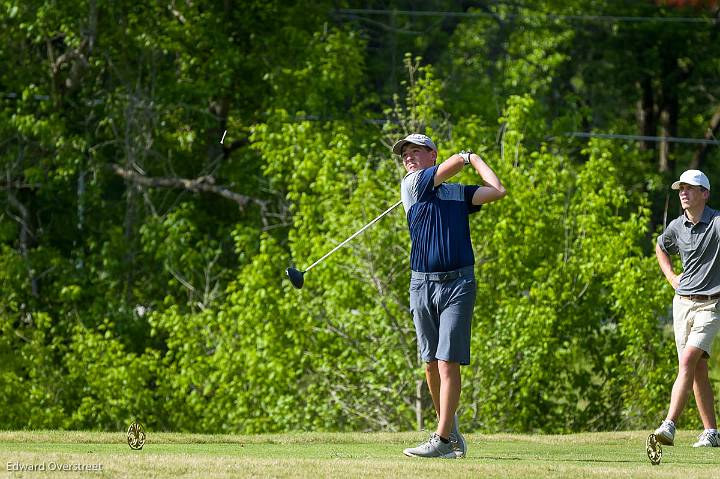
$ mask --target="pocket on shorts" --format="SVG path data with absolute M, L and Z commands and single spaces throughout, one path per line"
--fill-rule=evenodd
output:
M 463 290 L 473 290 L 473 291 L 477 288 L 477 284 L 475 278 L 462 278 L 461 283 Z
M 412 278 L 411 277 L 409 290 L 412 291 L 417 291 L 421 289 L 424 283 L 423 279 L 416 278 Z

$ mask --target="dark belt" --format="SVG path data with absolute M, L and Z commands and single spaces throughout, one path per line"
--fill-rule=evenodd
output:
M 429 281 L 443 282 L 450 281 L 463 277 L 474 278 L 474 268 L 470 266 L 461 269 L 445 272 L 431 272 L 429 273 L 412 271 L 411 276 L 416 279 L 421 279 Z
M 708 295 L 690 294 L 692 295 L 679 295 L 681 298 L 696 301 L 707 301 L 720 299 L 720 294 Z

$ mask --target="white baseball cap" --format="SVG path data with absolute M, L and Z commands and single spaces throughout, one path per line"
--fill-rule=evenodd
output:
M 678 181 L 675 182 L 671 185 L 671 189 L 678 190 L 681 183 L 698 186 L 702 186 L 708 190 L 710 190 L 710 185 L 709 180 L 705 174 L 699 170 L 687 170 L 682 173 Z
M 393 153 L 398 154 L 398 155 L 402 154 L 402 148 L 408 143 L 410 143 L 429 148 L 437 152 L 437 148 L 433 141 L 427 136 L 422 134 L 413 133 L 398 141 L 394 145 L 392 149 Z

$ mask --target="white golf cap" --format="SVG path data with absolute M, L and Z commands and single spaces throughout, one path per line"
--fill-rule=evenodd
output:
M 410 143 L 429 148 L 437 152 L 437 148 L 433 141 L 427 136 L 422 134 L 413 133 L 398 141 L 394 145 L 392 151 L 396 154 L 400 155 L 402 152 L 402 148 L 408 143 Z
M 701 186 L 710 191 L 710 185 L 709 180 L 705 174 L 699 170 L 687 170 L 682 173 L 678 181 L 675 182 L 671 185 L 671 189 L 678 190 L 681 183 L 684 183 L 690 185 Z

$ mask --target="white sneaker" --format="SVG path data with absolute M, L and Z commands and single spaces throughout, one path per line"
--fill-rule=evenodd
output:
M 655 431 L 655 435 L 657 439 L 661 444 L 669 446 L 674 446 L 674 438 L 676 430 L 675 426 L 671 423 L 667 421 L 663 421 L 663 422 Z
M 433 433 L 428 441 L 414 448 L 407 448 L 402 452 L 406 455 L 412 457 L 440 458 L 455 459 L 457 456 L 453 446 L 450 442 L 444 443 L 436 433 Z
M 701 447 L 720 447 L 720 434 L 716 432 L 705 431 L 698 436 L 698 441 L 692 446 L 696 448 Z
M 459 430 L 459 424 L 457 414 L 455 414 L 452 429 L 449 435 L 449 439 L 455 450 L 458 458 L 462 458 L 466 456 L 467 448 L 466 442 L 463 436 Z

